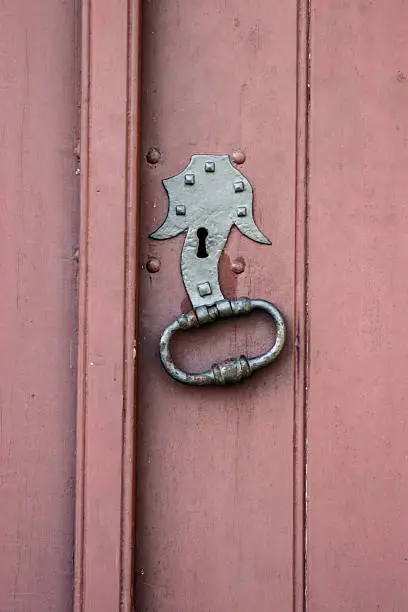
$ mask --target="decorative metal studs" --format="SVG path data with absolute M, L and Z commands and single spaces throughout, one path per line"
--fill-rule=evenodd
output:
M 244 163 L 246 159 L 246 155 L 244 151 L 242 150 L 237 150 L 232 153 L 232 161 L 236 164 L 242 164 Z
M 207 296 L 212 294 L 212 291 L 210 283 L 206 282 L 198 285 L 197 288 L 200 296 L 203 297 Z
M 213 161 L 207 161 L 205 164 L 205 172 L 212 173 L 216 172 L 215 171 L 215 162 Z
M 245 217 L 247 214 L 247 208 L 244 206 L 241 206 L 237 207 L 237 216 L 240 217 Z
M 183 216 L 186 214 L 186 206 L 182 204 L 177 204 L 176 207 L 176 215 Z
M 243 258 L 239 257 L 232 262 L 231 267 L 232 272 L 236 274 L 241 274 L 244 272 L 245 268 L 245 262 Z
M 147 261 L 146 268 L 149 273 L 156 273 L 160 270 L 161 264 L 160 260 L 156 258 L 151 258 Z
M 193 174 L 186 174 L 184 179 L 185 185 L 194 185 L 195 183 L 195 175 Z
M 235 181 L 233 184 L 234 190 L 236 193 L 241 192 L 243 192 L 245 188 L 244 182 L 239 180 L 240 181 Z
M 150 147 L 146 154 L 146 161 L 150 164 L 154 165 L 160 162 L 161 158 L 161 154 L 160 150 L 156 147 L 151 146 L 153 147 Z

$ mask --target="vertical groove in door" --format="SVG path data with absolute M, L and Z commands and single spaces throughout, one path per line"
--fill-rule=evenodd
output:
M 306 212 L 305 225 L 305 314 L 306 312 L 305 329 L 305 369 L 304 380 L 305 390 L 304 413 L 304 441 L 305 445 L 304 454 L 304 608 L 305 612 L 309 609 L 308 598 L 308 489 L 308 409 L 309 387 L 310 347 L 309 304 L 308 300 L 309 292 L 309 185 L 311 168 L 310 163 L 310 118 L 312 98 L 311 71 L 311 20 L 312 0 L 307 0 L 307 111 L 305 128 L 306 132 L 306 147 L 305 208 Z
M 297 81 L 296 104 L 297 108 L 296 129 L 296 192 L 295 215 L 295 280 L 294 291 L 295 353 L 293 382 L 294 386 L 293 449 L 294 455 L 293 488 L 294 493 L 293 516 L 293 612 L 302 612 L 306 610 L 307 600 L 306 518 L 307 416 L 307 294 L 307 226 L 308 180 L 309 167 L 308 148 L 309 127 L 308 122 L 310 97 L 309 84 L 309 0 L 298 0 L 297 26 L 298 30 L 297 47 Z
M 127 61 L 127 127 L 126 192 L 125 199 L 127 210 L 125 214 L 124 277 L 124 287 L 123 324 L 124 328 L 123 361 L 123 390 L 122 455 L 121 544 L 120 575 L 120 612 L 129 612 L 133 611 L 134 561 L 134 488 L 133 484 L 135 475 L 135 435 L 137 396 L 135 389 L 135 376 L 137 323 L 138 277 L 139 202 L 138 198 L 139 180 L 140 90 L 140 60 L 141 0 L 128 0 Z
M 86 395 L 87 389 L 86 364 L 88 359 L 87 344 L 87 326 L 88 286 L 87 271 L 88 249 L 88 194 L 89 182 L 88 178 L 89 142 L 90 57 L 90 1 L 83 0 L 81 8 L 81 93 L 80 108 L 81 112 L 80 149 L 79 155 L 81 167 L 80 198 L 79 278 L 78 287 L 78 342 L 77 365 L 76 450 L 75 518 L 74 584 L 74 601 L 73 608 L 74 612 L 83 612 L 84 566 L 85 464 Z

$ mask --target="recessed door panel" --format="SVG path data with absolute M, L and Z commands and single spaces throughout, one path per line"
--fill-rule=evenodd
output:
M 138 610 L 237 612 L 254 608 L 259 612 L 292 610 L 294 579 L 294 390 L 295 244 L 296 236 L 297 2 L 260 1 L 245 3 L 211 0 L 202 4 L 186 1 L 143 3 L 142 70 L 141 247 L 137 441 L 136 596 Z M 286 317 L 289 335 L 285 350 L 274 364 L 246 381 L 228 387 L 192 388 L 172 380 L 161 367 L 157 345 L 162 331 L 180 313 L 191 309 L 180 275 L 180 255 L 185 235 L 158 243 L 147 236 L 167 217 L 167 196 L 160 181 L 183 170 L 193 154 L 234 154 L 242 171 L 254 187 L 254 219 L 273 245 L 255 244 L 233 229 L 220 263 L 221 284 L 226 297 L 246 296 L 264 298 L 276 304 Z M 174 344 L 174 353 L 181 364 L 200 371 L 220 359 L 245 353 L 253 356 L 265 349 L 274 337 L 268 318 L 253 314 L 245 320 L 223 322 L 186 334 Z

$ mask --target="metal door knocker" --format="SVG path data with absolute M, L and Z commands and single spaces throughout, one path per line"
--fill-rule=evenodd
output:
M 194 310 L 186 314 L 180 314 L 164 331 L 160 340 L 160 355 L 163 366 L 173 378 L 185 384 L 202 386 L 213 384 L 220 385 L 236 382 L 248 377 L 255 371 L 268 365 L 280 354 L 285 342 L 285 323 L 282 315 L 276 307 L 268 301 L 244 297 L 230 300 L 225 299 L 221 291 L 218 274 L 218 263 L 232 226 L 236 225 L 245 236 L 259 243 L 270 245 L 270 241 L 257 227 L 253 218 L 253 191 L 250 183 L 232 164 L 228 155 L 211 155 L 195 154 L 182 172 L 162 181 L 169 200 L 168 215 L 163 223 L 150 237 L 159 240 L 171 238 L 186 231 L 186 236 L 181 257 L 181 271 L 184 284 Z M 276 330 L 276 341 L 269 350 L 260 356 L 248 358 L 244 355 L 215 364 L 209 370 L 199 373 L 187 373 L 178 368 L 172 359 L 170 347 L 171 338 L 178 330 L 186 330 L 213 322 L 219 319 L 247 314 L 255 309 L 264 310 L 273 320 Z

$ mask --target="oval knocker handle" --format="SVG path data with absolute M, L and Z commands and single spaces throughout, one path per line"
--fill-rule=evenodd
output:
M 176 380 L 185 384 L 194 386 L 215 385 L 222 385 L 230 383 L 234 383 L 249 377 L 254 372 L 272 363 L 283 349 L 286 332 L 285 324 L 282 314 L 274 305 L 267 301 L 260 299 L 252 299 L 243 297 L 231 300 L 222 300 L 217 302 L 212 306 L 200 306 L 186 314 L 180 314 L 175 321 L 164 330 L 160 340 L 160 355 L 162 363 L 168 374 Z M 170 345 L 173 335 L 180 330 L 184 331 L 210 323 L 222 318 L 227 318 L 249 314 L 256 309 L 263 310 L 273 319 L 276 330 L 276 337 L 274 345 L 267 351 L 259 356 L 248 358 L 244 355 L 226 360 L 215 364 L 210 369 L 200 373 L 194 373 L 186 372 L 178 368 L 172 359 Z

